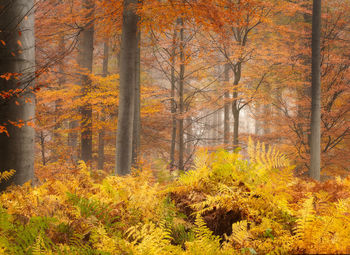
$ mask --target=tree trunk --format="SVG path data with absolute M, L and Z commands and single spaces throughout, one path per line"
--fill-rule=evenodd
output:
M 77 120 L 70 120 L 68 125 L 69 125 L 68 143 L 68 147 L 69 145 L 72 160 L 75 161 L 77 160 L 77 153 L 78 137 L 77 129 L 79 125 Z M 76 110 L 75 111 L 76 113 Z
M 239 118 L 240 110 L 238 103 L 238 88 L 237 88 L 241 78 L 241 62 L 239 62 L 235 65 L 234 72 L 234 88 L 233 95 L 232 110 L 234 121 L 234 128 L 233 141 L 233 145 L 234 149 L 238 148 L 239 144 Z
M 8 80 L 0 78 L 0 86 L 2 91 L 7 91 L 19 89 L 23 90 L 19 95 L 19 97 L 13 96 L 7 99 L 0 99 L 0 125 L 7 125 L 7 129 L 8 135 L 4 132 L 0 134 L 0 172 L 12 169 L 16 170 L 15 174 L 8 182 L 2 181 L 0 184 L 0 190 L 2 190 L 11 183 L 20 185 L 34 178 L 34 141 L 35 133 L 33 127 L 26 125 L 20 128 L 7 122 L 11 121 L 13 122 L 26 121 L 33 121 L 35 114 L 35 98 L 32 92 L 35 76 L 35 46 L 34 23 L 34 0 L 1 0 L 2 9 L 0 15 L 0 38 L 6 45 L 0 45 L 0 75 L 13 74 L 17 73 L 21 74 L 18 80 L 12 77 Z
M 187 117 L 186 120 L 186 156 L 189 158 L 191 156 L 193 148 L 192 147 L 193 142 L 192 141 L 193 136 L 192 123 L 192 119 L 191 117 Z M 188 161 L 187 159 L 186 161 Z
M 133 129 L 133 140 L 132 159 L 132 163 L 135 168 L 138 167 L 139 158 L 140 154 L 140 143 L 141 121 L 141 104 L 140 81 L 141 83 L 140 76 L 141 72 L 140 67 L 141 47 L 140 49 L 141 37 L 141 31 L 138 31 L 137 42 L 137 53 L 135 65 L 136 65 L 136 71 L 135 76 L 136 74 L 135 83 L 135 99 L 134 104 L 135 102 Z
M 103 127 L 99 130 L 98 139 L 98 169 L 104 170 L 104 154 L 105 140 L 104 142 L 105 136 L 105 131 Z M 108 39 L 106 39 L 106 40 L 104 43 L 104 51 L 103 66 L 102 75 L 103 77 L 107 77 L 108 73 L 109 52 L 109 46 Z M 100 119 L 102 122 L 105 121 L 104 113 L 102 111 Z
M 217 144 L 217 139 L 218 125 L 217 127 L 218 121 L 218 110 L 219 112 L 218 108 L 214 113 L 213 111 L 211 122 L 212 120 L 211 131 L 211 136 L 212 146 L 216 146 Z
M 170 171 L 174 170 L 175 168 L 175 158 L 176 138 L 177 129 L 176 110 L 176 100 L 175 96 L 176 84 L 175 70 L 176 60 L 176 51 L 177 23 L 174 29 L 174 31 L 172 44 L 171 63 L 171 108 L 172 124 L 171 139 L 170 160 Z
M 92 73 L 93 55 L 94 29 L 93 17 L 94 15 L 94 4 L 93 0 L 83 0 L 83 7 L 87 13 L 86 16 L 88 22 L 85 26 L 80 33 L 78 52 L 79 52 L 78 59 L 78 63 L 80 68 L 83 73 Z M 91 163 L 92 159 L 92 107 L 90 103 L 86 102 L 81 108 L 82 121 L 81 122 L 81 159 L 87 163 Z M 81 78 L 82 94 L 83 97 L 89 94 L 91 90 L 91 80 L 87 74 L 82 74 Z
M 310 177 L 316 180 L 320 180 L 321 151 L 321 135 L 320 131 L 321 117 L 321 76 L 320 78 L 321 70 L 320 44 L 321 30 L 321 0 L 313 0 L 312 32 L 312 96 L 311 119 L 311 129 L 310 152 Z
M 179 95 L 179 116 L 178 120 L 179 132 L 179 157 L 178 166 L 179 170 L 184 170 L 184 116 L 183 118 L 184 110 L 184 75 L 185 69 L 184 42 L 184 23 L 182 18 L 180 18 L 179 23 L 181 27 L 180 30 L 180 64 L 179 83 L 179 87 L 178 91 Z
M 39 135 L 40 143 L 41 150 L 42 162 L 43 166 L 47 165 L 46 164 L 46 158 L 45 154 L 46 156 L 45 145 L 45 136 L 43 131 L 40 131 L 40 137 Z
M 229 144 L 230 134 L 230 123 L 229 102 L 230 96 L 229 91 L 226 90 L 229 88 L 225 88 L 224 101 L 225 99 L 224 108 L 224 143 L 225 147 Z M 225 87 L 227 87 L 229 83 L 229 64 L 225 64 L 224 77 Z
M 130 174 L 131 170 L 132 156 L 133 129 L 135 98 L 135 93 L 136 65 L 138 42 L 137 38 L 138 36 L 138 27 L 137 29 L 138 17 L 134 8 L 138 1 L 136 0 L 124 0 L 123 19 L 120 58 L 120 92 L 118 114 L 117 141 L 116 162 L 116 174 L 123 175 Z
M 61 137 L 59 131 L 61 127 L 61 123 L 60 118 L 62 109 L 62 101 L 63 100 L 59 99 L 55 101 L 55 124 L 53 134 L 55 147 L 53 151 L 53 161 L 57 161 L 59 155 L 59 151 L 58 149 L 61 145 Z M 60 58 L 58 65 L 58 89 L 62 89 L 62 88 L 65 83 L 64 65 L 65 43 L 64 34 L 62 33 L 59 38 L 58 46 L 58 50 L 59 54 L 58 58 Z
M 239 117 L 240 111 L 235 107 L 233 107 L 233 111 L 234 125 L 234 134 L 233 141 L 234 149 L 238 148 L 239 146 Z
M 255 130 L 254 132 L 255 136 L 259 136 L 260 132 L 261 125 L 260 122 L 260 109 L 261 107 L 259 103 L 257 102 L 256 101 L 254 109 L 255 113 Z

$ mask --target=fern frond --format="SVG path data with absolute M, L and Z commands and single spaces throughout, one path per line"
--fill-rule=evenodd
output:
M 249 239 L 250 235 L 250 234 L 248 231 L 248 224 L 246 220 L 242 221 L 240 221 L 232 224 L 232 233 L 229 238 L 229 240 L 232 240 L 236 242 L 241 245 L 243 245 Z
M 14 175 L 16 171 L 12 169 L 11 170 L 2 172 L 0 172 L 0 184 L 3 181 L 7 181 Z
M 265 144 L 258 141 L 256 145 L 254 143 L 251 138 L 249 138 L 248 147 L 248 154 L 251 162 L 268 169 L 272 169 L 276 168 L 287 167 L 289 164 L 289 160 L 286 158 L 287 157 L 278 151 L 277 151 L 275 147 L 268 146 L 268 147 L 267 151 Z
M 300 216 L 299 217 L 296 221 L 297 225 L 294 229 L 297 238 L 304 239 L 308 232 L 310 233 L 311 229 L 310 230 L 310 225 L 313 221 L 315 217 L 314 204 L 313 205 L 314 200 L 313 196 L 310 196 L 309 198 L 304 201 L 302 209 L 299 212 Z

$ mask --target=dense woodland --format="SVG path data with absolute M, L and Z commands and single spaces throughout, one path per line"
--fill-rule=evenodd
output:
M 288 254 L 350 254 L 350 0 L 0 0 L 0 254 Z

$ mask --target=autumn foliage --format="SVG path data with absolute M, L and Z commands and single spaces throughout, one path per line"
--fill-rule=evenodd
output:
M 349 253 L 350 249 L 349 243 L 350 182 L 349 178 L 318 183 L 293 177 L 293 167 L 289 165 L 289 160 L 275 149 L 268 149 L 262 144 L 255 145 L 251 142 L 249 150 L 250 160 L 245 160 L 240 154 L 221 151 L 214 153 L 201 152 L 197 154 L 193 169 L 175 178 L 159 171 L 156 177 L 154 171 L 146 167 L 142 170 L 135 170 L 132 176 L 125 177 L 107 176 L 103 171 L 90 171 L 82 161 L 78 167 L 68 168 L 62 164 L 49 166 L 38 170 L 37 174 L 43 184 L 32 188 L 29 183 L 21 187 L 13 187 L 1 195 L 0 224 L 0 254 L 260 254 Z M 47 168 L 58 169 L 54 175 L 46 176 Z
M 131 0 L 36 0 L 29 13 L 36 16 L 32 38 L 35 43 L 29 83 L 21 72 L 6 72 L 7 62 L 0 71 L 0 84 L 14 84 L 10 89 L 0 89 L 0 113 L 6 113 L 6 105 L 16 108 L 35 103 L 35 116 L 0 120 L 0 136 L 9 142 L 9 133 L 35 128 L 35 137 L 27 140 L 36 145 L 30 147 L 34 160 L 35 178 L 22 186 L 10 185 L 13 177 L 28 170 L 25 157 L 9 155 L 13 162 L 23 159 L 23 169 L 0 169 L 0 250 L 0 254 L 209 254 L 350 254 L 350 47 L 350 0 L 322 0 L 321 31 L 321 182 L 306 178 L 310 165 L 311 70 L 312 0 L 267 0 Z M 118 124 L 123 96 L 123 82 L 126 89 L 134 84 L 139 110 L 126 115 L 130 121 L 123 122 L 130 134 L 132 175 L 116 176 L 116 155 L 125 148 L 116 145 Z M 136 70 L 133 77 L 135 84 L 120 81 L 130 73 L 123 72 L 123 16 L 125 3 L 130 3 L 127 11 L 136 17 L 132 31 L 137 31 L 131 52 L 136 61 L 128 70 Z M 21 59 L 24 41 L 15 39 L 14 44 L 18 54 L 9 51 L 7 55 Z M 0 143 L 1 148 L 26 148 L 20 138 L 16 144 Z M 1 30 L 0 51 L 12 49 Z M 90 146 L 86 162 L 81 161 L 85 143 Z M 126 100 L 123 105 L 126 110 L 132 105 Z M 0 17 L 6 11 L 0 3 Z M 130 125 L 133 113 L 135 124 Z M 15 35 L 22 39 L 20 30 Z M 28 99 L 26 93 L 34 98 Z

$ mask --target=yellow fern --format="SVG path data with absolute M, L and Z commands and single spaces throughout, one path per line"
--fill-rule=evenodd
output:
M 2 172 L 0 172 L 0 184 L 1 182 L 2 181 L 7 181 L 14 175 L 16 171 L 12 169 L 11 170 Z
M 269 145 L 267 150 L 266 151 L 266 146 L 265 144 L 258 141 L 256 145 L 254 143 L 251 138 L 250 136 L 249 138 L 248 145 L 248 149 L 247 149 L 249 157 L 251 162 L 256 164 L 265 169 L 271 169 L 285 167 L 289 165 L 289 161 L 286 157 L 285 155 L 284 155 L 275 149 L 277 148 L 270 146 Z
M 250 236 L 250 234 L 248 230 L 248 224 L 246 220 L 244 220 L 232 224 L 232 233 L 228 238 L 228 240 L 237 242 L 238 244 L 242 246 L 243 244 L 249 240 Z

